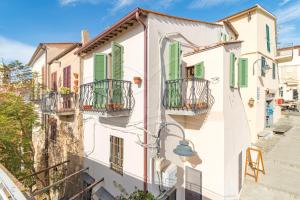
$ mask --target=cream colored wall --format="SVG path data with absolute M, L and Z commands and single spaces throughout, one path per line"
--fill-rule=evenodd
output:
M 138 139 L 136 134 L 139 134 L 143 139 L 143 130 L 135 128 L 129 125 L 136 124 L 140 127 L 143 127 L 144 79 L 144 33 L 141 25 L 135 25 L 122 33 L 112 40 L 120 44 L 124 47 L 124 58 L 123 62 L 124 70 L 124 80 L 132 81 L 134 76 L 138 76 L 142 78 L 142 84 L 139 86 L 132 83 L 132 90 L 135 104 L 131 113 L 130 117 L 99 118 L 99 114 L 87 112 L 83 112 L 84 124 L 84 143 L 85 165 L 90 167 L 89 174 L 98 180 L 104 176 L 104 187 L 113 195 L 120 195 L 120 191 L 113 182 L 116 182 L 124 187 L 126 192 L 130 193 L 134 191 L 136 185 L 139 189 L 143 189 L 143 173 L 144 165 L 143 147 L 136 143 Z M 122 176 L 110 169 L 110 135 L 124 139 L 124 161 L 123 165 L 124 175 Z M 82 58 L 83 60 L 83 83 L 93 82 L 93 53 L 105 53 L 107 54 L 111 52 L 111 41 Z
M 275 64 L 276 46 L 276 39 L 275 26 L 276 22 L 269 16 L 265 14 L 259 9 L 256 11 L 251 12 L 251 19 L 250 21 L 247 14 L 234 19 L 231 22 L 240 34 L 238 39 L 243 41 L 241 49 L 241 53 L 240 57 L 244 58 L 248 58 L 248 88 L 240 88 L 244 106 L 246 111 L 251 132 L 251 142 L 257 142 L 257 134 L 263 130 L 265 125 L 265 91 L 270 90 L 275 91 L 276 95 L 274 101 L 274 106 L 275 110 L 274 115 L 274 123 L 280 118 L 280 110 L 275 101 L 278 97 L 278 72 L 276 68 L 276 79 L 272 80 L 272 69 L 266 72 L 266 77 L 261 77 L 260 71 L 261 63 L 261 56 L 265 57 L 268 64 L 271 68 L 273 61 Z M 270 29 L 271 52 L 267 53 L 266 36 L 266 32 L 265 28 L 267 23 L 269 25 Z M 254 107 L 250 108 L 248 104 L 250 98 L 255 99 Z M 258 94 L 259 92 L 259 99 L 257 99 Z

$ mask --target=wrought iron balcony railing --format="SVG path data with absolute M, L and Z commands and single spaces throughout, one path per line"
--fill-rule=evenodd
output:
M 76 103 L 76 97 L 75 93 L 71 93 L 69 94 L 57 94 L 57 102 L 56 113 L 60 115 L 64 115 L 73 114 L 75 113 Z
M 42 97 L 41 105 L 41 109 L 43 113 L 50 113 L 55 112 L 57 105 L 57 93 L 55 92 L 49 92 L 51 93 L 44 94 Z
M 165 82 L 165 88 L 164 92 L 163 105 L 166 110 L 179 111 L 175 114 L 180 114 L 186 115 L 182 112 L 186 112 L 188 116 L 189 115 L 199 114 L 207 111 L 210 106 L 211 102 L 211 97 L 209 87 L 209 83 L 207 80 L 196 78 L 187 78 L 184 79 L 169 80 Z
M 43 95 L 41 108 L 43 113 L 55 113 L 59 115 L 66 115 L 73 114 L 75 113 L 76 103 L 76 96 L 74 93 L 66 94 L 60 94 L 56 92 L 51 92 L 47 94 L 45 94 Z
M 108 79 L 84 84 L 80 86 L 80 95 L 79 104 L 80 110 L 86 111 L 105 112 L 124 111 L 128 111 L 132 110 L 133 106 L 132 87 L 130 81 Z

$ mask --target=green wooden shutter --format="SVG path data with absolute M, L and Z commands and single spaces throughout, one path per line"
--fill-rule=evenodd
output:
M 112 82 L 112 86 L 111 86 L 113 91 L 112 92 L 112 102 L 118 104 L 122 104 L 122 95 L 123 95 L 122 91 L 122 87 L 123 81 L 122 83 L 123 77 L 123 61 L 124 47 L 121 45 L 115 42 L 112 42 L 112 78 L 113 78 Z
M 93 106 L 97 109 L 104 109 L 107 102 L 107 92 L 106 87 L 107 89 L 106 77 L 107 57 L 106 55 L 101 53 L 96 53 L 98 54 L 94 54 L 94 100 Z
M 234 87 L 235 85 L 235 54 L 231 52 L 230 55 L 230 77 L 229 79 L 230 87 Z
M 273 63 L 272 70 L 272 78 L 275 79 L 276 79 L 276 67 L 275 63 Z
M 267 46 L 267 51 L 270 52 L 271 51 L 270 44 L 270 34 L 269 27 L 266 23 L 266 32 Z
M 248 59 L 246 58 L 240 58 L 239 61 L 239 85 L 241 88 L 249 86 L 248 85 Z
M 121 45 L 115 42 L 112 42 L 112 75 L 113 79 L 120 80 L 124 79 L 123 78 L 123 59 L 124 47 Z
M 169 47 L 169 79 L 172 80 L 179 79 L 180 77 L 180 53 L 181 49 L 180 44 L 177 40 L 176 42 L 171 43 Z
M 98 54 L 94 54 L 94 81 L 96 81 L 105 80 L 106 78 L 106 55 L 104 54 L 100 54 L 100 53 Z
M 194 72 L 194 77 L 197 78 L 204 78 L 204 71 L 205 71 L 204 67 L 204 63 L 203 61 L 195 65 Z
M 169 46 L 169 80 L 176 80 L 178 81 L 174 81 L 170 82 L 168 89 L 168 103 L 169 107 L 177 107 L 181 104 L 182 94 L 181 85 L 181 81 L 177 80 L 181 77 L 180 61 L 181 57 L 180 55 L 181 53 L 181 48 L 180 44 L 177 40 L 176 42 L 172 42 Z

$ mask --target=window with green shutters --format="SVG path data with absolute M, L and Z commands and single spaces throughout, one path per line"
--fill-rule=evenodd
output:
M 238 81 L 239 87 L 243 88 L 248 86 L 248 59 L 246 58 L 240 58 L 239 60 L 239 64 Z
M 234 87 L 235 85 L 235 55 L 232 51 L 230 54 L 230 70 L 229 79 L 230 87 Z
M 170 43 L 169 48 L 169 80 L 176 80 L 181 78 L 181 71 L 180 66 L 181 60 L 181 47 L 180 43 L 178 41 Z M 169 101 L 168 103 L 170 107 L 175 107 L 181 104 L 182 90 L 181 88 L 180 81 L 173 81 L 169 86 L 169 88 L 167 88 L 169 97 L 168 99 Z
M 94 55 L 94 105 L 92 105 L 96 108 L 101 109 L 99 108 L 104 108 L 107 102 L 106 103 L 107 98 L 106 89 L 106 82 L 102 80 L 105 80 L 107 75 L 106 70 L 107 72 L 107 64 L 106 59 L 107 61 L 107 57 L 105 54 L 97 53 L 95 54 Z
M 204 78 L 204 73 L 205 71 L 204 66 L 204 62 L 199 62 L 201 63 L 196 64 L 194 68 L 194 77 L 197 78 Z
M 276 79 L 276 65 L 277 64 L 273 63 L 272 70 L 272 78 L 275 79 Z
M 266 23 L 266 35 L 267 47 L 267 51 L 270 52 L 271 51 L 270 44 L 270 32 L 269 27 Z
M 121 45 L 115 42 L 112 42 L 112 78 L 115 80 L 123 80 L 123 61 L 124 47 Z M 112 103 L 122 104 L 122 82 L 120 81 L 113 81 L 113 85 L 112 86 L 113 92 Z
M 265 57 L 261 57 L 261 69 L 260 67 L 261 71 L 261 76 L 264 77 L 265 77 L 266 74 L 265 73 L 266 60 Z

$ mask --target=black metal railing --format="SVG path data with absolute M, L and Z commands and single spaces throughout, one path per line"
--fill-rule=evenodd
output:
M 184 79 L 169 80 L 165 82 L 165 88 L 164 92 L 163 105 L 166 110 L 181 110 L 192 111 L 196 113 L 203 111 L 208 110 L 210 103 L 210 98 L 209 81 L 204 79 L 194 78 L 186 78 Z
M 47 113 L 55 112 L 56 111 L 57 103 L 57 93 L 55 92 L 50 92 L 46 94 L 45 94 L 42 96 L 41 107 L 42 112 Z
M 87 111 L 105 112 L 114 111 L 131 110 L 133 107 L 132 86 L 130 81 L 107 79 L 103 80 L 84 84 L 80 86 L 80 93 L 79 104 L 80 110 Z
M 76 104 L 76 97 L 75 93 L 70 93 L 68 94 L 57 94 L 57 102 L 56 113 L 66 113 L 75 112 Z

